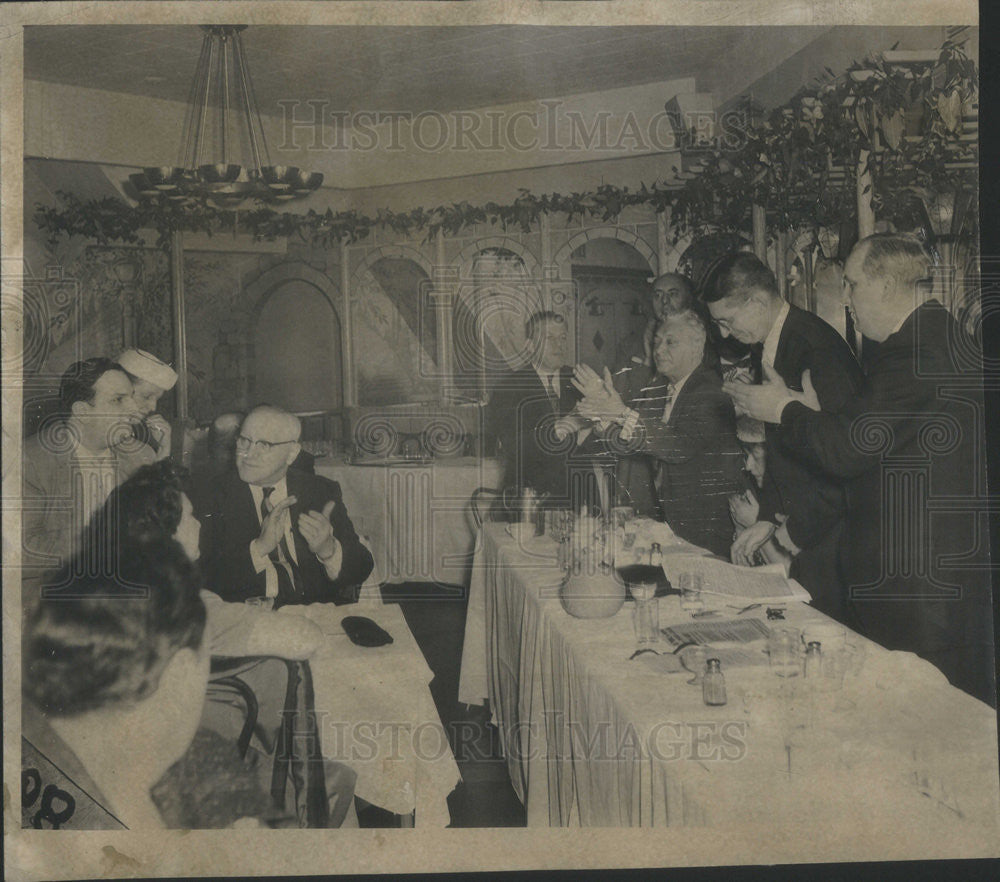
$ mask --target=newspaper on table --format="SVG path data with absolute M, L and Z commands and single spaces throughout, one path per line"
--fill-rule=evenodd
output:
M 681 573 L 701 574 L 702 592 L 758 603 L 778 603 L 790 601 L 810 602 L 811 595 L 796 581 L 787 577 L 780 565 L 753 567 L 737 566 L 717 558 L 692 554 L 679 553 L 663 555 L 663 571 L 676 588 Z

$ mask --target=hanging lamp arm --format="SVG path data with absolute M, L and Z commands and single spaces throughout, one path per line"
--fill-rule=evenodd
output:
M 244 108 L 246 115 L 251 147 L 256 168 L 260 169 L 271 164 L 269 153 L 251 76 L 248 67 L 240 33 L 234 34 L 234 53 L 236 60 L 236 66 L 239 76 Z M 258 143 L 257 130 L 259 130 L 260 138 Z
M 209 60 L 211 51 L 212 35 L 206 31 L 203 41 L 193 80 L 189 92 L 183 132 L 181 142 L 181 152 L 177 166 L 190 169 L 195 167 L 197 145 L 200 134 L 200 122 L 203 117 L 202 82 L 208 77 Z

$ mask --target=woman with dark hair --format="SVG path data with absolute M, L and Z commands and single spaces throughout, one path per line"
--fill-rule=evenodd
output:
M 22 776 L 23 822 L 25 826 L 98 829 L 163 827 L 164 823 L 150 795 L 150 789 L 186 751 L 195 734 L 202 711 L 209 671 L 209 654 L 203 640 L 207 612 L 199 594 L 197 570 L 178 543 L 170 539 L 134 546 L 113 571 L 83 567 L 77 559 L 57 574 L 27 618 L 23 629 Z
M 185 490 L 186 471 L 166 459 L 143 467 L 110 494 L 104 505 L 95 515 L 86 529 L 81 545 L 99 561 L 110 561 L 110 570 L 115 571 L 114 562 L 122 556 L 124 550 L 153 541 L 177 540 L 191 562 L 199 558 L 200 523 L 194 516 L 191 502 Z M 226 602 L 210 591 L 201 591 L 201 597 L 208 611 L 207 640 L 211 654 L 217 656 L 276 656 L 289 659 L 306 659 L 314 653 L 322 637 L 320 629 L 306 618 L 292 614 L 270 615 L 243 604 Z

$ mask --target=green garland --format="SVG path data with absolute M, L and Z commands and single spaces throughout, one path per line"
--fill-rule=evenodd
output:
M 977 69 L 954 38 L 943 44 L 936 61 L 921 68 L 892 65 L 879 55 L 854 64 L 839 78 L 831 71 L 764 117 L 760 108 L 746 100 L 741 108 L 740 144 L 728 150 L 700 147 L 692 131 L 681 145 L 681 156 L 697 165 L 697 173 L 680 185 L 657 182 L 637 190 L 606 184 L 591 192 L 537 195 L 523 188 L 512 204 L 462 202 L 401 212 L 381 208 L 374 218 L 355 212 L 278 212 L 261 202 L 248 211 L 220 208 L 203 199 L 173 200 L 163 195 L 131 206 L 114 197 L 84 202 L 69 192 L 57 192 L 58 207 L 36 205 L 35 223 L 54 241 L 63 235 L 82 235 L 103 244 L 141 242 L 140 229 L 156 229 L 158 246 L 166 248 L 173 232 L 243 232 L 261 241 L 294 236 L 324 249 L 341 242 L 354 243 L 368 236 L 374 227 L 408 238 L 423 231 L 428 241 L 440 232 L 452 236 L 483 222 L 530 233 L 543 213 L 614 222 L 625 208 L 644 204 L 658 213 L 670 208 L 675 240 L 687 232 L 748 230 L 751 204 L 763 205 L 772 226 L 778 230 L 810 229 L 849 222 L 856 214 L 856 183 L 860 156 L 868 156 L 863 171 L 871 174 L 875 210 L 892 212 L 885 196 L 909 188 L 976 191 L 977 141 L 962 139 L 961 107 L 976 96 Z M 925 109 L 921 131 L 905 136 L 906 114 L 915 107 Z

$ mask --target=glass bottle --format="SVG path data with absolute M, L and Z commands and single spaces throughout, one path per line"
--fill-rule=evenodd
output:
M 660 543 L 654 542 L 650 546 L 649 561 L 649 566 L 662 567 L 663 557 Z
M 807 678 L 820 678 L 822 671 L 821 643 L 817 641 L 809 641 L 807 648 L 804 663 L 804 676 Z
M 710 706 L 721 706 L 727 703 L 725 679 L 721 671 L 721 664 L 719 658 L 708 658 L 706 665 L 706 670 L 702 680 L 704 704 Z

